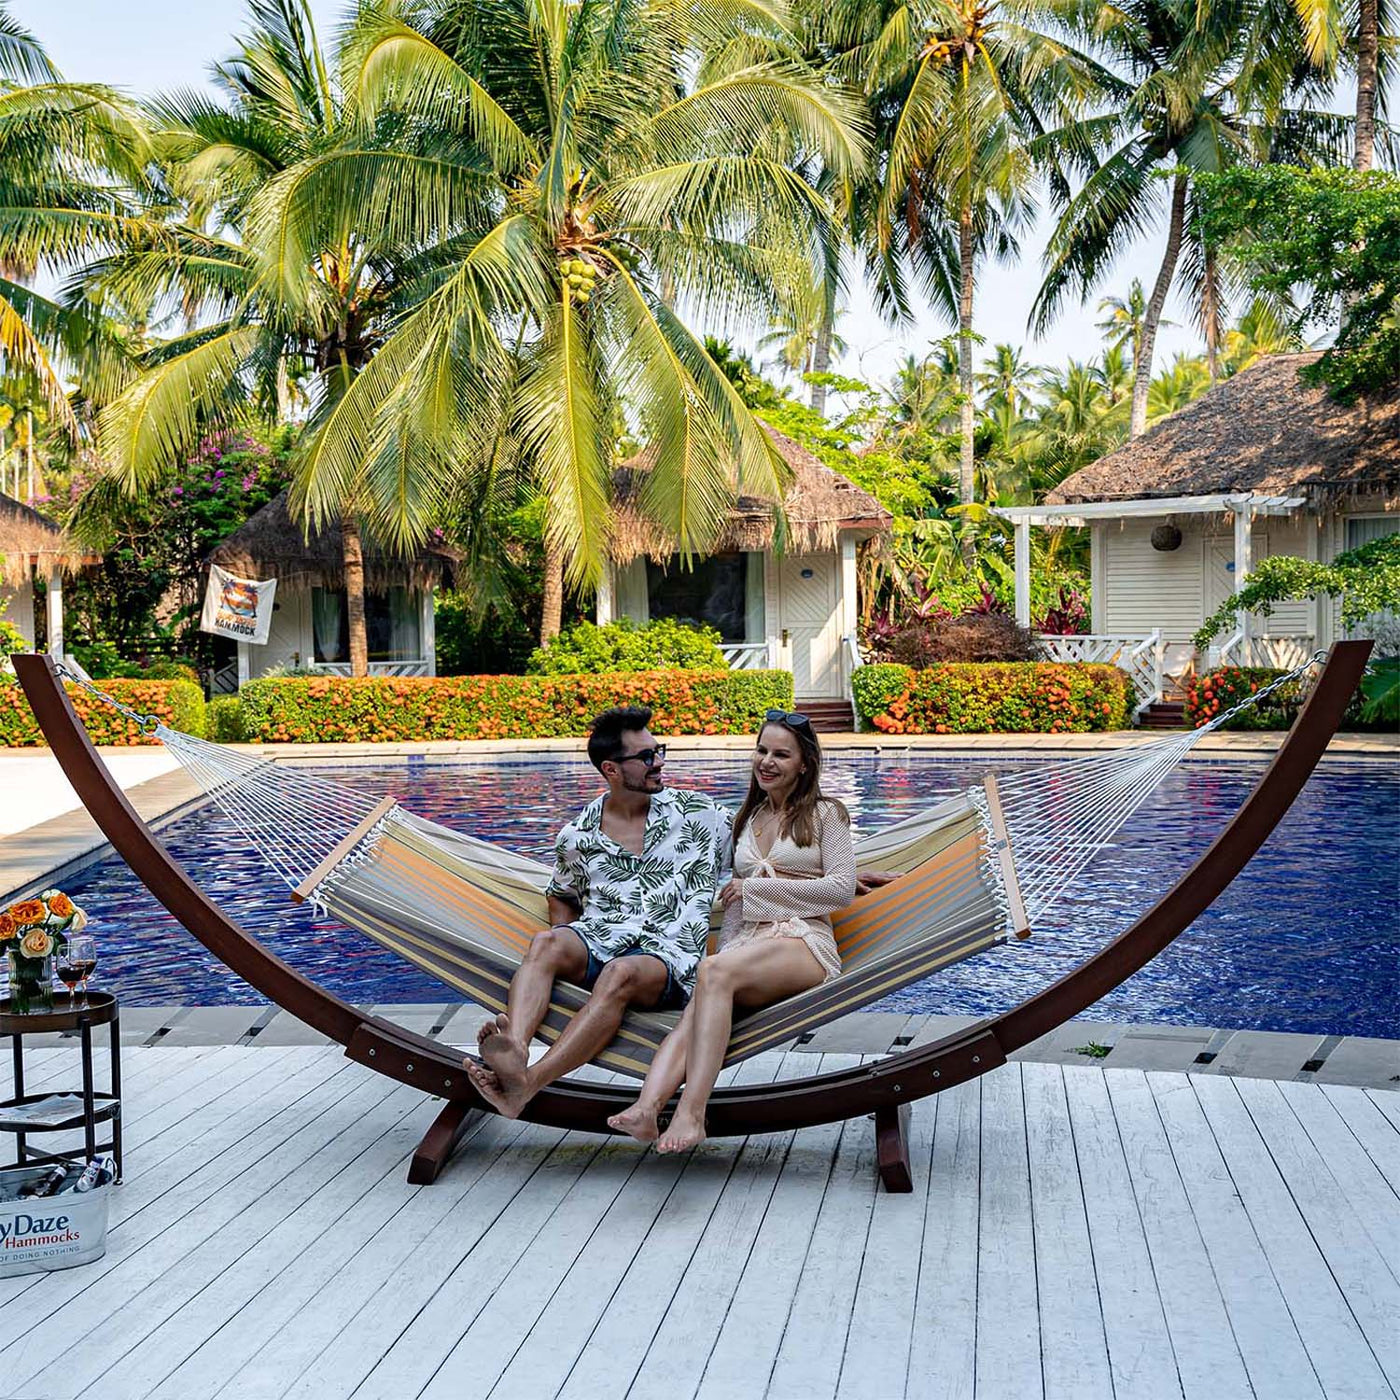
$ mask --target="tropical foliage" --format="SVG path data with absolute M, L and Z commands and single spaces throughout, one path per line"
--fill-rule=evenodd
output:
M 672 619 L 654 619 L 643 626 L 626 617 L 601 627 L 585 619 L 564 632 L 545 647 L 535 649 L 525 667 L 529 674 L 569 674 L 660 670 L 724 670 L 728 664 L 720 650 L 721 635 L 712 627 L 687 625 Z

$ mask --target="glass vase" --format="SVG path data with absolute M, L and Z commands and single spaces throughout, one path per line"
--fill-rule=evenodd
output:
M 53 1010 L 53 972 L 54 962 L 52 954 L 41 959 L 25 957 L 12 948 L 8 953 L 8 994 L 11 1012 L 22 1014 L 45 1012 Z

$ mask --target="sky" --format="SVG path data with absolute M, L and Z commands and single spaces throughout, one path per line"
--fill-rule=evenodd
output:
M 207 82 L 208 63 L 231 52 L 233 36 L 249 28 L 245 0 L 9 0 L 10 13 L 39 37 L 65 76 L 76 81 L 103 81 L 138 96 Z M 1040 280 L 1040 260 L 1051 225 L 1043 215 L 1038 226 L 1023 238 L 1022 258 L 1012 265 L 983 264 L 975 309 L 975 329 L 986 341 L 985 354 L 998 341 L 1024 346 L 1032 362 L 1047 364 L 1095 357 L 1100 345 L 1096 304 L 1099 295 L 1126 295 L 1134 275 L 1149 289 L 1155 280 L 1166 236 L 1160 227 L 1128 251 L 1087 307 L 1069 305 L 1039 341 L 1027 330 L 1027 317 Z M 926 356 L 932 343 L 954 328 L 926 308 L 912 324 L 890 327 L 875 310 L 866 291 L 857 282 L 837 330 L 848 346 L 833 368 L 867 382 L 885 383 L 906 355 Z M 1161 366 L 1178 351 L 1197 351 L 1200 339 L 1190 325 L 1190 309 L 1168 302 L 1167 316 L 1178 323 L 1159 331 L 1156 359 Z M 344 0 L 311 0 L 323 42 L 330 38 L 345 12 Z

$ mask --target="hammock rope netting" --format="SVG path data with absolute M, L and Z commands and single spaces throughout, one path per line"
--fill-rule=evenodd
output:
M 1315 665 L 1319 655 L 1195 730 L 992 776 L 931 808 L 856 839 L 858 865 L 897 872 L 901 878 L 859 899 L 833 919 L 843 972 L 817 988 L 736 1019 L 725 1063 L 747 1058 L 998 944 L 1026 937 L 1200 740 Z M 298 767 L 194 737 L 126 708 L 88 682 L 59 669 L 59 673 L 119 710 L 157 737 L 294 893 L 486 1008 L 503 1011 L 510 981 L 534 934 L 548 925 L 545 893 L 551 866 L 413 814 L 390 799 L 377 799 Z M 644 1076 L 654 1051 L 677 1020 L 676 1013 L 631 1012 L 598 1063 L 631 1076 Z M 583 989 L 559 980 L 540 1037 L 552 1042 L 588 997 Z

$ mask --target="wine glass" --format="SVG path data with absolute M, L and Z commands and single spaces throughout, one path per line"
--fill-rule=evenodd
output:
M 76 1009 L 78 1004 L 75 995 L 76 988 L 83 976 L 81 965 L 73 956 L 71 940 L 58 956 L 56 962 L 56 971 L 59 979 L 67 989 L 70 1008 Z
M 82 1008 L 88 1007 L 88 980 L 97 966 L 97 952 L 95 939 L 90 935 L 83 935 L 69 937 L 64 959 L 60 964 L 59 976 L 63 979 L 63 962 L 67 963 L 71 971 L 75 971 L 81 983 Z

